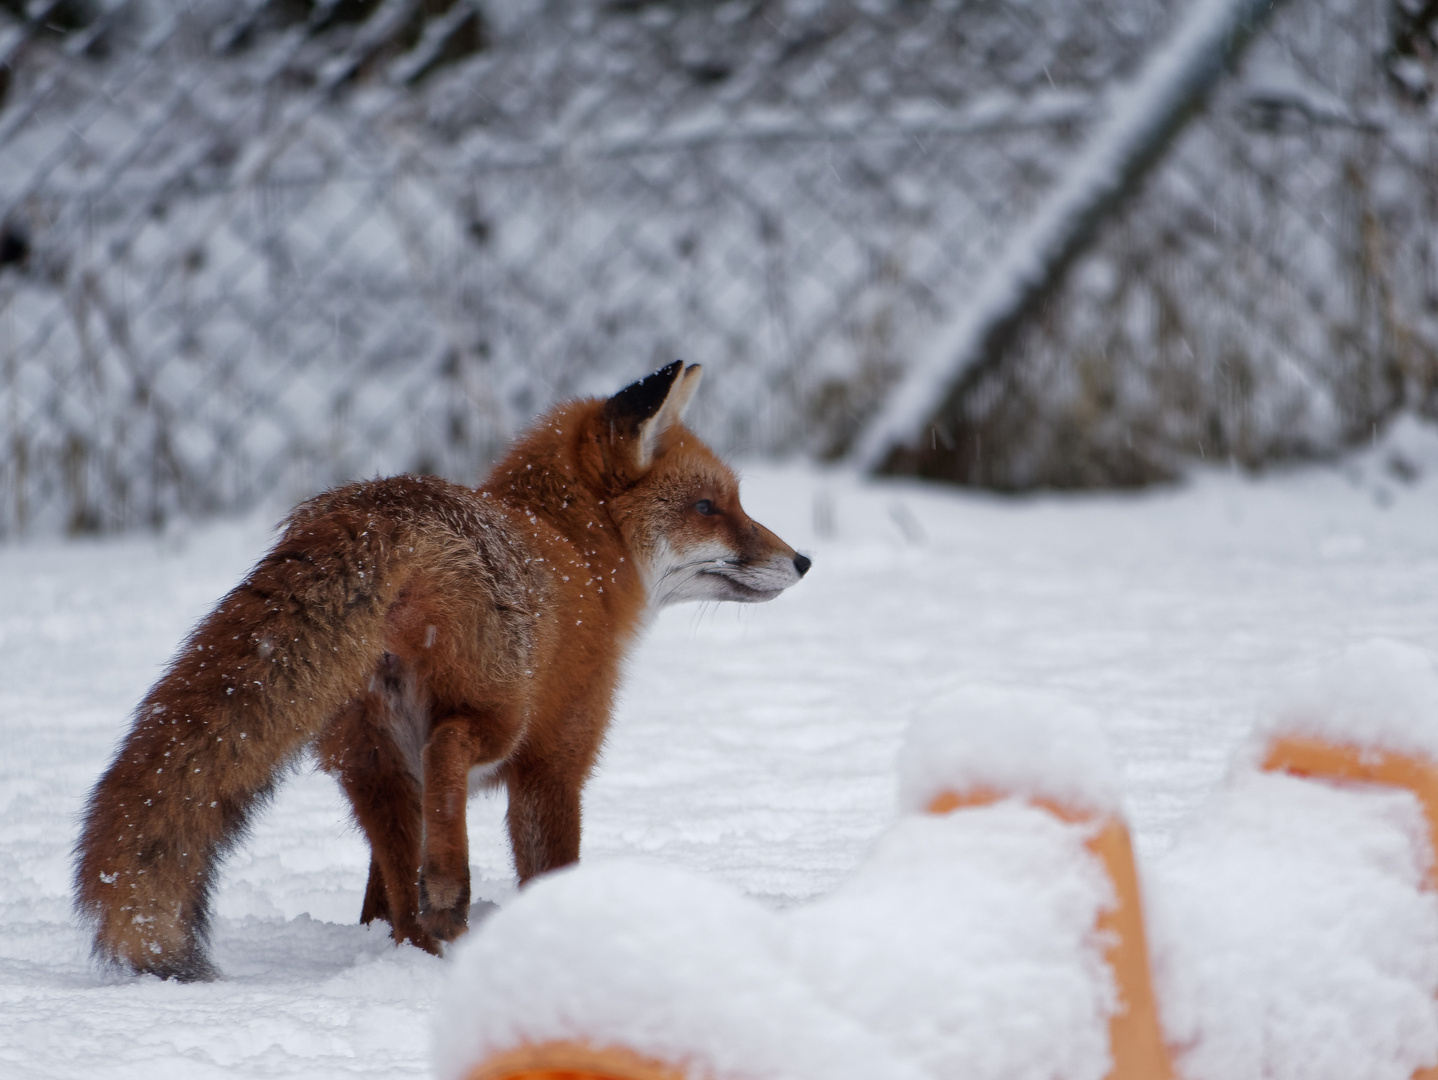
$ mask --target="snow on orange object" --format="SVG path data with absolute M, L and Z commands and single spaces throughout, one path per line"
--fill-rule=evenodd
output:
M 1385 751 L 1334 742 L 1312 736 L 1286 735 L 1274 739 L 1265 754 L 1262 766 L 1265 771 L 1285 772 L 1297 776 L 1380 784 L 1404 788 L 1413 792 L 1420 802 L 1429 827 L 1430 844 L 1438 843 L 1438 764 L 1420 755 Z M 1438 849 L 1428 868 L 1427 886 L 1438 890 Z
M 1413 792 L 1419 801 L 1428 824 L 1430 844 L 1435 850 L 1428 867 L 1426 884 L 1429 889 L 1438 889 L 1438 765 L 1423 756 L 1370 749 L 1349 744 L 1341 744 L 1310 736 L 1287 735 L 1275 738 L 1268 748 L 1262 766 L 1265 771 L 1283 772 L 1302 777 L 1380 784 L 1404 788 Z M 1413 1080 L 1438 1080 L 1438 1065 L 1415 1071 Z
M 1097 827 L 1085 844 L 1102 863 L 1114 889 L 1115 904 L 1099 913 L 1097 930 L 1108 943 L 1105 954 L 1120 995 L 1120 1008 L 1110 1020 L 1110 1048 L 1113 1064 L 1107 1080 L 1167 1080 L 1175 1075 L 1162 1037 L 1152 985 L 1147 942 L 1132 843 L 1127 826 L 1119 816 L 1107 815 L 1098 820 L 1091 812 L 1077 811 L 1047 799 L 1034 797 L 1028 801 L 1069 823 L 1093 822 Z M 992 789 L 978 788 L 960 795 L 951 791 L 942 792 L 928 804 L 928 812 L 941 815 L 961 808 L 989 805 L 1006 796 Z

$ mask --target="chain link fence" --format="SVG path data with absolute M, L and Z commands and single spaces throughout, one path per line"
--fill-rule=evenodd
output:
M 1171 29 L 1175 9 L 1138 0 L 669 2 L 402 0 L 29 0 L 0 6 L 0 534 L 125 528 L 302 494 L 354 476 L 407 469 L 471 479 L 540 408 L 573 394 L 604 393 L 676 356 L 712 369 L 694 413 L 702 433 L 728 452 L 834 457 L 845 453 L 917 349 L 976 292 L 988 268 L 1070 168 L 1139 65 Z M 1043 310 L 964 393 L 942 432 L 959 457 L 947 476 L 998 487 L 1132 483 L 1174 474 L 1188 457 L 1232 457 L 1249 464 L 1336 450 L 1400 407 L 1434 410 L 1438 346 L 1432 12 L 1359 0 L 1290 0 L 1208 105 L 1068 272 L 1054 279 Z
M 1438 5 L 1288 0 L 1195 119 L 1073 267 L 1052 283 L 1040 309 L 993 362 L 966 382 L 941 425 L 953 451 L 926 471 L 977 484 L 1019 491 L 1037 484 L 1074 487 L 1139 484 L 1174 476 L 1192 459 L 1232 460 L 1251 468 L 1287 458 L 1330 455 L 1369 437 L 1403 408 L 1438 419 L 1438 117 L 1432 97 Z

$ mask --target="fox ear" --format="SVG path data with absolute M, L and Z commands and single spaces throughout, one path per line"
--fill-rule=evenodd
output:
M 702 365 L 692 364 L 684 368 L 682 375 L 666 398 L 662 411 L 667 415 L 664 426 L 681 421 L 702 378 Z
M 700 381 L 703 369 L 697 364 L 684 367 L 682 361 L 675 361 L 618 392 L 606 402 L 601 419 L 608 424 L 611 444 L 622 440 L 630 445 L 631 464 L 641 471 L 647 469 L 652 462 L 659 438 L 671 425 L 681 419 Z

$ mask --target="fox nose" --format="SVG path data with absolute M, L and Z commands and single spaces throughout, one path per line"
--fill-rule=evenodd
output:
M 811 560 L 807 557 L 801 554 L 796 554 L 793 560 L 794 567 L 801 578 L 805 575 L 812 564 Z

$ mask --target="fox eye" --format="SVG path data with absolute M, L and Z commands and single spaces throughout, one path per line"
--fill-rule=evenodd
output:
M 710 500 L 706 499 L 701 499 L 695 503 L 693 508 L 702 515 L 709 516 L 716 515 L 718 511 Z

